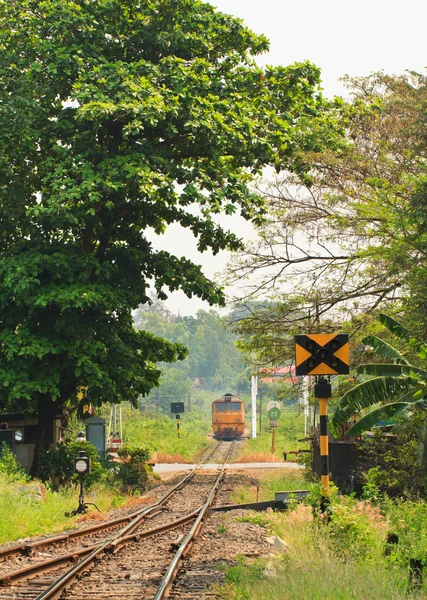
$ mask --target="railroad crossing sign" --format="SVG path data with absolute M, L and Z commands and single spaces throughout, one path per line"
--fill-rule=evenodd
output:
M 349 374 L 349 346 L 347 334 L 310 334 L 295 336 L 296 352 L 296 376 L 309 375 L 324 375 Z
M 276 407 L 272 407 L 268 412 L 268 415 L 269 419 L 273 421 L 277 421 L 279 418 L 281 413 L 280 409 Z

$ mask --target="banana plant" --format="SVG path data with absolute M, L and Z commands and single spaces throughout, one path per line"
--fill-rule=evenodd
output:
M 388 362 L 361 365 L 356 368 L 357 373 L 369 376 L 370 378 L 351 389 L 341 397 L 337 404 L 331 420 L 331 428 L 336 431 L 338 425 L 346 422 L 358 413 L 366 413 L 346 432 L 350 436 L 357 436 L 368 430 L 382 420 L 392 418 L 416 405 L 424 404 L 427 393 L 427 370 L 411 365 L 399 351 L 383 340 L 373 335 L 365 337 L 362 341 L 366 346 L 370 346 L 381 359 Z M 408 329 L 388 315 L 380 314 L 379 321 L 397 337 L 406 341 L 410 349 L 423 359 L 427 358 L 427 345 L 413 337 Z

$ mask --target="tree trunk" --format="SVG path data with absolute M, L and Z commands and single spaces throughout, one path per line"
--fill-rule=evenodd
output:
M 418 465 L 420 469 L 423 474 L 423 479 L 419 486 L 421 492 L 424 489 L 426 472 L 427 460 L 427 417 L 423 422 L 419 434 L 417 451 L 418 449 Z
M 38 423 L 38 428 L 32 465 L 30 473 L 33 477 L 40 477 L 40 456 L 42 451 L 50 448 L 54 440 L 54 420 L 58 413 L 59 408 L 59 404 L 53 401 L 50 395 L 37 394 Z

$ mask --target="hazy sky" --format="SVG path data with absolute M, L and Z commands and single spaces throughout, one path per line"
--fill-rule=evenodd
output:
M 402 74 L 406 69 L 420 71 L 427 67 L 426 39 L 427 3 L 411 0 L 400 2 L 377 0 L 361 0 L 357 3 L 334 0 L 291 2 L 272 0 L 218 0 L 210 2 L 221 11 L 242 18 L 246 25 L 256 32 L 265 34 L 270 40 L 270 53 L 259 58 L 260 64 L 287 65 L 296 61 L 309 60 L 321 69 L 325 96 L 345 95 L 345 89 L 338 80 L 346 74 L 353 76 L 363 76 L 379 70 L 392 74 Z M 206 274 L 212 276 L 224 268 L 228 254 L 224 252 L 214 257 L 208 253 L 198 254 L 188 233 L 182 234 L 178 227 L 171 227 L 169 232 L 159 241 L 162 247 L 181 256 L 185 255 L 203 266 Z M 189 300 L 182 293 L 174 293 L 167 304 L 170 309 L 181 314 L 193 314 L 200 308 L 208 309 L 209 305 L 196 299 Z M 251 234 L 251 228 L 241 220 L 228 220 L 230 228 L 247 239 Z

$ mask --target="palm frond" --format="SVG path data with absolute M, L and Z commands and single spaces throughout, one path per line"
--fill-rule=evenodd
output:
M 409 387 L 413 386 L 415 380 L 405 377 L 377 377 L 371 379 L 356 386 L 344 394 L 337 403 L 331 421 L 333 427 L 346 422 L 357 413 L 362 411 L 367 408 L 376 404 L 396 401 L 402 394 L 407 392 Z
M 359 365 L 356 369 L 357 373 L 373 376 L 392 377 L 408 377 L 413 378 L 415 384 L 418 380 L 424 380 L 427 384 L 427 371 L 419 368 L 412 365 L 406 364 L 372 363 L 371 364 Z
M 373 335 L 369 335 L 362 339 L 362 343 L 373 348 L 376 354 L 381 358 L 387 361 L 391 361 L 395 363 L 408 364 L 407 360 L 404 357 L 398 350 L 394 348 L 386 342 L 378 337 Z
M 347 436 L 355 437 L 366 431 L 370 430 L 373 426 L 377 425 L 379 421 L 391 418 L 396 416 L 411 406 L 411 403 L 399 402 L 394 402 L 379 407 L 371 411 L 367 414 L 359 419 L 346 433 Z

